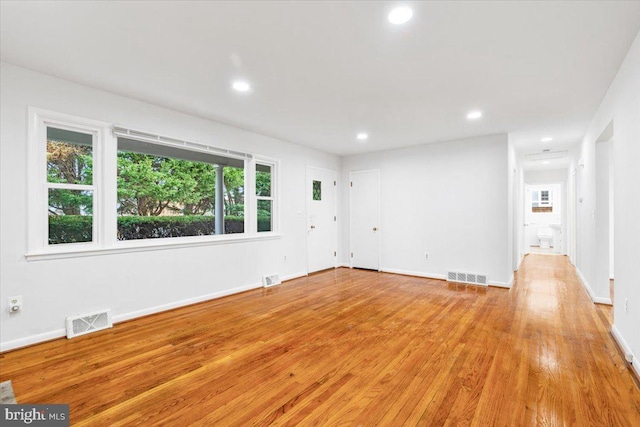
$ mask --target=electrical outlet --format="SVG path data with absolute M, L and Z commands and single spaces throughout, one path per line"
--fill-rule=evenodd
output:
M 424 254 L 425 259 L 428 260 L 429 258 L 429 254 L 430 253 L 426 252 Z
M 15 313 L 19 312 L 22 308 L 23 301 L 23 297 L 21 295 L 19 296 L 8 297 L 8 311 L 11 313 Z
M 287 259 L 287 257 L 285 254 L 284 256 L 284 260 L 286 263 Z
M 626 315 L 627 313 L 628 315 L 628 298 L 625 298 L 624 307 Z

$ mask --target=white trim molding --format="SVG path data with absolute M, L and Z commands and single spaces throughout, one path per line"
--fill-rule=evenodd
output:
M 634 355 L 630 347 L 620 332 L 615 324 L 611 327 L 611 333 L 614 339 L 622 350 L 624 354 L 625 361 L 627 362 L 634 372 L 638 379 L 640 379 L 640 359 Z
M 487 286 L 503 288 L 507 289 L 511 289 L 513 285 L 514 280 L 514 276 L 512 275 L 509 281 L 507 282 L 490 281 Z
M 399 269 L 385 268 L 381 268 L 380 271 L 385 273 L 389 273 L 401 275 L 420 277 L 439 280 L 446 280 L 446 275 L 430 273 L 421 272 L 404 270 Z
M 62 328 L 60 329 L 56 329 L 51 331 L 38 334 L 32 335 L 14 340 L 0 343 L 0 353 L 2 353 L 20 348 L 29 346 L 60 338 L 66 337 L 66 329 Z
M 576 267 L 575 270 L 578 277 L 580 281 L 583 285 L 592 301 L 595 303 L 609 305 L 613 305 L 613 304 L 610 298 L 601 297 L 597 297 L 579 268 Z
M 295 274 L 286 275 L 281 277 L 282 282 L 284 282 L 292 280 L 299 278 L 308 276 L 309 275 L 305 272 L 304 272 L 293 273 Z

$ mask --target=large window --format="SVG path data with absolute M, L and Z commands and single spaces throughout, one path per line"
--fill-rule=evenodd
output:
M 117 167 L 117 240 L 125 240 L 244 233 L 244 160 L 143 142 L 124 138 L 118 138 Z
M 276 231 L 276 161 L 263 159 L 257 160 L 250 154 L 115 127 L 111 124 L 30 108 L 28 196 L 29 256 L 109 250 L 140 248 L 162 245 L 202 243 L 266 236 Z M 252 190 L 244 193 L 249 183 Z

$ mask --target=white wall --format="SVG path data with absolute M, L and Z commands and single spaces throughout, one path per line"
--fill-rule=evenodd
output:
M 594 300 L 605 300 L 609 297 L 608 288 L 594 286 L 594 257 L 596 244 L 595 219 L 592 214 L 596 208 L 596 191 L 595 148 L 596 142 L 609 123 L 613 120 L 613 141 L 611 153 L 614 167 L 614 253 L 615 284 L 614 303 L 614 323 L 613 332 L 626 351 L 634 354 L 634 368 L 640 373 L 640 334 L 637 329 L 640 324 L 640 240 L 640 123 L 640 33 L 635 40 L 583 138 L 581 145 L 580 156 L 584 161 L 584 169 L 578 176 L 579 193 L 584 197 L 583 203 L 579 203 L 577 219 L 579 228 L 577 266 Z M 625 300 L 629 306 L 625 311 Z
M 0 291 L 1 350 L 5 350 L 64 335 L 64 316 L 111 308 L 115 319 L 119 320 L 257 286 L 262 274 L 278 272 L 285 278 L 306 273 L 306 231 L 304 216 L 297 218 L 296 211 L 305 212 L 305 171 L 307 165 L 339 170 L 340 159 L 335 156 L 101 91 L 3 63 L 0 74 L 1 112 L 1 152 Z M 36 107 L 217 146 L 280 158 L 281 238 L 261 241 L 229 243 L 187 248 L 103 255 L 58 260 L 26 261 L 26 176 L 27 106 Z M 23 295 L 24 307 L 20 313 L 8 315 L 6 296 Z
M 596 173 L 595 204 L 596 213 L 595 220 L 595 275 L 591 284 L 596 289 L 602 289 L 602 292 L 608 292 L 610 285 L 610 245 L 611 241 L 610 228 L 611 223 L 610 218 L 610 185 L 611 183 L 610 174 L 611 142 L 597 142 L 595 150 L 595 175 Z M 605 297 L 609 297 L 608 293 Z
M 346 182 L 351 171 L 378 169 L 380 173 L 380 228 L 381 266 L 382 270 L 444 278 L 448 270 L 487 274 L 491 283 L 508 287 L 512 275 L 509 221 L 509 178 L 507 136 L 503 134 L 420 146 L 404 149 L 349 156 L 342 159 L 342 181 Z M 341 226 L 343 241 L 341 263 L 348 265 L 349 241 L 349 220 L 343 220 Z M 349 194 L 347 186 L 343 186 L 341 193 L 341 216 L 348 219 Z M 425 251 L 431 255 L 427 261 L 424 257 Z

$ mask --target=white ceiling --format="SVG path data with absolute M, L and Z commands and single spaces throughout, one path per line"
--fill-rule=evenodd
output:
M 1 1 L 1 56 L 3 61 L 285 140 L 342 155 L 469 137 L 508 132 L 521 153 L 572 148 L 580 140 L 640 27 L 640 2 L 585 1 L 555 2 L 408 2 L 415 15 L 405 26 L 392 26 L 385 17 L 396 2 L 274 2 L 168 2 L 13 2 Z M 233 79 L 244 78 L 252 84 L 251 93 L 239 94 L 230 88 Z M 480 121 L 468 122 L 466 113 L 477 108 L 485 114 Z M 360 131 L 371 135 L 365 143 L 355 140 Z M 541 137 L 554 137 L 551 144 L 540 144 Z

